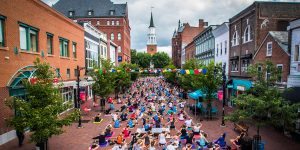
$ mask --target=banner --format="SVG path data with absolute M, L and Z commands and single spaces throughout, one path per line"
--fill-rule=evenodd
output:
M 205 75 L 207 73 L 207 69 L 197 69 L 191 70 L 193 69 L 189 70 L 179 69 L 135 69 L 137 70 L 126 68 L 123 72 L 133 73 L 137 72 L 142 73 L 158 73 L 162 72 L 164 73 L 168 72 L 184 74 L 196 75 L 203 74 Z M 99 72 L 99 74 L 103 74 L 106 73 L 106 70 L 99 69 L 101 70 L 95 69 L 94 72 Z M 112 73 L 116 72 L 118 73 L 122 71 L 122 70 L 118 70 L 113 69 L 109 70 L 108 71 L 108 72 L 112 72 Z

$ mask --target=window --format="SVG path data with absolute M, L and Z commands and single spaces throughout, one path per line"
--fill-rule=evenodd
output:
M 248 59 L 244 59 L 246 60 L 242 60 L 242 64 L 241 71 L 243 72 L 247 72 L 248 68 L 250 65 L 250 60 Z
M 117 22 L 116 20 L 116 25 L 119 26 L 120 25 L 118 20 Z
M 57 78 L 61 77 L 60 70 L 60 68 L 56 68 L 55 73 L 56 71 L 56 77 L 59 77 Z
M 100 21 L 97 21 L 97 25 L 100 25 Z
M 112 26 L 116 25 L 115 24 L 115 21 L 112 21 Z
M 95 66 L 98 66 L 99 62 L 98 55 L 99 57 L 98 48 L 99 50 L 99 45 L 95 43 L 90 41 L 86 41 L 87 44 L 85 45 L 87 45 L 86 50 L 86 65 L 87 69 L 91 69 Z
M 114 15 L 114 10 L 110 10 L 110 15 Z
M 19 27 L 20 39 L 20 48 L 23 50 L 27 51 L 38 52 L 38 29 L 27 25 L 22 23 L 21 22 Z
M 88 16 L 92 16 L 93 14 L 93 10 L 89 10 L 88 12 Z
M 74 96 L 73 92 L 73 90 L 74 92 L 73 87 L 64 87 L 60 89 L 60 92 L 62 97 L 63 103 L 71 102 L 75 101 L 74 100 L 73 94 Z
M 268 42 L 267 45 L 267 52 L 266 56 L 272 56 L 272 42 Z
M 74 76 L 77 77 L 78 75 L 78 70 L 76 69 L 74 69 Z
M 49 55 L 53 55 L 53 34 L 47 33 L 47 54 Z
M 5 18 L 1 16 L 0 17 L 0 47 L 4 47 L 5 45 L 5 35 L 4 24 Z
M 217 44 L 216 52 L 216 56 L 218 56 L 218 49 L 219 45 Z
M 227 50 L 227 41 L 225 41 L 224 44 L 224 53 L 226 56 Z
M 70 17 L 74 16 L 74 11 L 69 11 L 69 15 Z
M 232 46 L 235 46 L 239 44 L 238 41 L 238 34 L 236 30 L 233 35 L 232 42 Z
M 114 33 L 111 33 L 111 39 L 113 42 L 114 38 Z
M 240 63 L 236 60 L 235 60 L 231 62 L 231 71 L 233 72 L 238 71 L 238 63 Z
M 77 45 L 74 41 L 72 45 L 73 58 L 77 58 L 77 46 L 76 48 Z
M 294 61 L 299 61 L 299 45 L 295 45 L 294 56 Z
M 65 57 L 69 57 L 69 40 L 62 38 L 59 39 L 60 49 L 60 56 Z
M 278 72 L 277 82 L 281 83 L 282 82 L 282 78 L 283 66 L 282 64 L 277 64 L 277 68 Z
M 70 78 L 70 69 L 68 67 L 67 72 L 67 78 Z
M 244 33 L 243 42 L 245 43 L 250 41 L 251 39 L 251 29 L 250 25 L 248 25 L 245 30 Z
M 110 21 L 107 21 L 107 25 L 109 26 L 110 25 Z
M 220 55 L 222 55 L 222 41 L 220 44 Z
M 118 53 L 121 53 L 122 52 L 121 47 L 122 46 L 118 46 Z

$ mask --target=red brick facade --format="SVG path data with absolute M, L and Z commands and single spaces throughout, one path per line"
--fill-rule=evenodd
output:
M 282 65 L 282 75 L 281 73 L 282 78 L 280 83 L 283 82 L 287 83 L 287 78 L 289 74 L 290 66 L 290 56 L 287 51 L 287 44 L 286 47 L 286 51 L 283 49 L 282 48 L 274 38 L 269 34 L 268 34 L 263 42 L 260 46 L 256 54 L 255 54 L 253 59 L 255 63 L 262 63 L 267 60 L 270 60 L 275 66 Z M 267 43 L 272 44 L 272 52 L 271 56 L 267 56 Z
M 193 58 L 195 58 L 195 54 L 196 50 L 194 41 L 192 41 L 192 42 L 188 44 L 185 48 L 185 61 L 187 61 Z
M 84 55 L 84 32 L 83 28 L 54 10 L 50 7 L 39 0 L 0 0 L 0 15 L 5 16 L 6 18 L 4 23 L 5 35 L 5 47 L 0 47 L 0 70 L 1 74 L 0 87 L 0 135 L 10 130 L 11 129 L 5 127 L 4 118 L 5 118 L 12 114 L 8 108 L 4 106 L 4 99 L 9 96 L 7 85 L 9 81 L 17 71 L 21 68 L 29 65 L 33 65 L 33 61 L 37 58 L 39 58 L 43 61 L 48 62 L 54 68 L 59 68 L 61 76 L 60 81 L 64 81 L 75 80 L 75 69 L 77 65 L 84 66 L 85 62 Z M 20 38 L 19 23 L 21 22 L 30 26 L 38 29 L 37 38 L 38 52 L 25 51 L 20 49 Z M 69 57 L 61 57 L 60 54 L 59 37 L 69 40 L 68 45 Z M 47 55 L 47 33 L 53 34 L 53 55 Z M 74 58 L 72 54 L 72 43 L 76 41 L 77 58 Z M 70 77 L 67 76 L 67 69 L 70 69 Z
M 230 58 L 229 67 L 229 74 L 231 78 L 250 78 L 246 73 L 246 68 L 254 62 L 252 58 L 255 53 L 265 37 L 269 31 L 286 31 L 289 21 L 294 19 L 300 17 L 300 3 L 276 2 L 254 2 L 253 4 L 236 15 L 230 19 L 229 31 L 230 47 L 229 60 Z M 250 29 L 250 40 L 244 43 L 246 29 L 249 25 Z M 235 32 L 237 32 L 237 38 L 238 44 L 236 45 L 233 44 L 233 37 Z M 233 69 L 233 63 L 237 63 L 237 70 Z
M 147 53 L 152 55 L 156 53 L 157 53 L 157 45 L 147 45 Z
M 181 26 L 180 22 L 179 25 L 177 32 L 174 33 L 172 40 L 172 56 L 173 64 L 177 67 L 181 67 L 181 54 L 182 49 L 192 41 L 193 41 L 193 38 L 200 33 L 205 29 L 205 25 L 207 24 L 203 19 L 199 19 L 199 23 L 198 27 L 195 27 L 191 26 L 187 23 L 186 23 Z
M 119 46 L 120 46 L 118 56 L 122 56 L 122 61 L 125 62 L 130 62 L 131 58 L 130 53 L 130 37 L 131 39 L 130 30 L 132 29 L 130 29 L 128 17 L 124 18 L 120 17 L 115 17 L 117 18 L 79 18 L 75 20 L 80 21 L 90 21 L 92 25 L 96 27 L 99 30 L 105 33 L 106 34 L 108 39 L 109 39 Z M 120 33 L 121 35 L 120 40 L 118 34 Z M 112 25 L 112 21 L 114 21 L 114 25 Z M 113 40 L 112 38 L 112 33 L 114 36 Z M 116 22 L 119 22 L 119 25 L 116 24 Z M 109 25 L 106 23 L 109 22 Z M 120 51 L 121 49 L 121 53 Z

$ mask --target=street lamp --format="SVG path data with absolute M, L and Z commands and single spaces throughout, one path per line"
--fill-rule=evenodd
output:
M 80 81 L 80 70 L 82 70 L 86 68 L 84 67 L 79 67 L 77 64 L 77 100 L 75 102 L 75 106 L 78 110 L 79 109 L 80 112 L 79 113 L 78 128 L 82 128 L 81 112 L 80 107 L 80 85 L 79 87 Z
M 226 77 L 225 73 L 226 65 L 224 62 L 222 70 L 223 88 L 223 101 L 222 116 L 222 120 L 221 127 L 225 127 L 225 123 L 224 119 L 225 115 L 225 108 L 224 110 L 225 105 L 226 93 L 225 95 L 226 91 Z

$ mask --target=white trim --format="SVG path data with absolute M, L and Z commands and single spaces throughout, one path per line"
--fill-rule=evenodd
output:
M 16 138 L 17 136 L 16 135 L 16 131 L 14 130 L 12 130 L 10 131 L 0 135 L 0 146 Z

